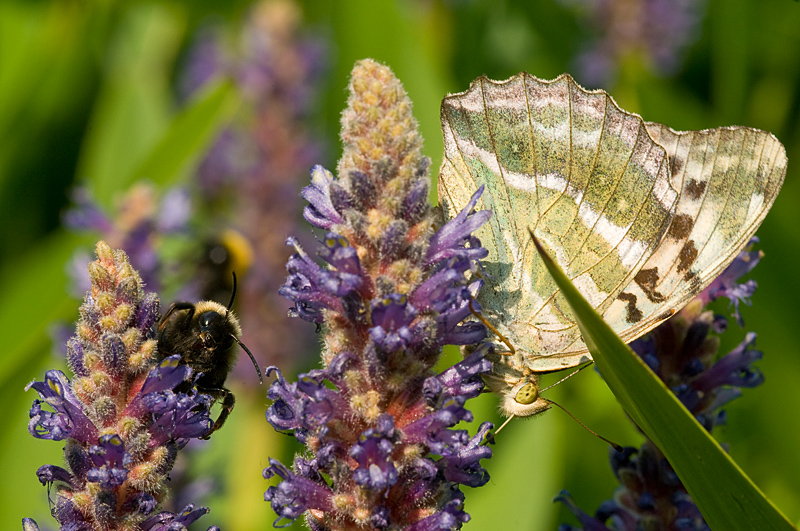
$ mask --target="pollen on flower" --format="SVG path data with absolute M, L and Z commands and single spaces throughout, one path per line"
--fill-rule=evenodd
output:
M 118 321 L 115 316 L 102 316 L 99 321 L 101 328 L 111 330 L 116 330 L 118 327 Z
M 116 321 L 119 323 L 127 323 L 133 315 L 133 311 L 131 306 L 126 303 L 122 303 L 117 307 L 116 312 Z
M 421 445 L 404 445 L 401 449 L 400 456 L 400 460 L 407 463 L 413 462 L 422 457 L 424 457 L 425 451 L 424 447 Z
M 370 515 L 369 509 L 365 507 L 357 507 L 352 511 L 352 515 L 358 524 L 363 525 L 368 523 Z
M 90 371 L 98 369 L 101 365 L 102 361 L 101 356 L 99 352 L 95 350 L 85 350 L 83 356 L 81 360 L 84 366 Z
M 87 341 L 94 341 L 97 337 L 96 332 L 87 324 L 82 323 L 77 326 L 76 332 L 80 339 Z
M 156 346 L 157 344 L 155 340 L 147 340 L 140 346 L 138 350 L 129 357 L 129 364 L 132 370 L 137 373 L 142 371 L 150 365 L 156 353 Z
M 122 437 L 128 439 L 140 428 L 141 424 L 138 420 L 132 417 L 125 416 L 120 419 L 117 424 L 118 434 Z
M 370 107 L 379 104 L 379 99 L 378 95 L 374 92 L 365 92 L 361 94 L 363 102 L 359 102 L 359 106 L 363 106 Z
M 92 384 L 92 388 L 94 389 L 95 393 L 105 393 L 112 389 L 112 387 L 115 382 L 111 379 L 109 375 L 105 373 L 100 371 L 95 371 L 90 376 Z
M 156 468 L 153 462 L 145 462 L 130 469 L 129 474 L 129 478 L 131 481 L 138 482 L 148 481 L 153 474 Z M 156 457 L 156 462 L 161 460 L 157 458 L 162 457 L 157 451 L 153 452 L 153 457 Z
M 105 312 L 110 310 L 116 302 L 116 297 L 108 292 L 102 292 L 96 299 L 96 305 L 100 310 Z
M 91 282 L 92 282 L 93 290 L 104 291 L 110 290 L 113 285 L 113 280 L 110 272 L 99 263 L 93 261 L 89 266 L 89 274 Z
M 355 498 L 353 496 L 345 494 L 334 494 L 332 497 L 332 502 L 334 506 L 338 509 L 342 511 L 349 512 L 353 511 L 357 505 Z
M 121 334 L 120 333 L 120 338 L 127 352 L 128 351 L 132 351 L 135 347 L 136 343 L 140 340 L 140 335 L 135 328 L 130 328 Z
M 91 399 L 94 394 L 95 388 L 90 379 L 84 378 L 74 380 L 73 385 L 73 391 L 83 403 Z
M 92 509 L 93 505 L 93 500 L 90 494 L 92 489 L 97 490 L 95 486 L 90 484 L 88 489 L 86 491 L 75 493 L 70 496 L 72 501 L 76 506 L 80 512 L 84 513 L 88 513 Z

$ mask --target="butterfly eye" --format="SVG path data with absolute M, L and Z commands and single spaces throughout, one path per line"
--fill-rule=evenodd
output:
M 533 382 L 528 382 L 521 387 L 517 392 L 515 396 L 515 400 L 517 403 L 527 405 L 535 402 L 538 397 L 539 392 L 537 387 Z

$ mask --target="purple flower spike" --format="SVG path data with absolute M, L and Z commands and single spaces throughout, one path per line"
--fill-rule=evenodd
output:
M 483 184 L 473 195 L 462 211 L 446 224 L 431 238 L 430 247 L 428 248 L 427 259 L 430 264 L 454 257 L 476 260 L 484 258 L 489 254 L 485 248 L 480 247 L 480 243 L 471 234 L 486 223 L 491 216 L 491 211 L 487 210 L 475 212 L 473 211 L 484 189 Z M 464 244 L 469 243 L 469 248 Z
M 441 512 L 424 519 L 407 528 L 406 531 L 448 531 L 454 529 L 460 528 L 462 524 L 468 522 L 470 519 L 469 515 L 463 510 L 464 500 L 463 494 L 459 492 L 458 495 L 446 503 Z
M 26 387 L 40 393 L 31 408 L 29 430 L 37 438 L 65 440 L 64 458 L 67 468 L 50 465 L 41 466 L 36 473 L 41 483 L 56 489 L 51 511 L 61 529 L 94 531 L 124 529 L 182 529 L 207 511 L 193 509 L 178 515 L 166 512 L 151 517 L 163 495 L 177 452 L 190 439 L 204 436 L 211 426 L 209 410 L 213 400 L 207 395 L 198 394 L 191 378 L 192 372 L 177 355 L 158 361 L 157 344 L 153 328 L 158 317 L 159 299 L 154 293 L 145 294 L 141 277 L 131 266 L 126 254 L 100 241 L 96 247 L 97 260 L 88 264 L 91 287 L 81 308 L 75 335 L 67 341 L 68 364 L 76 373 L 72 382 L 59 370 L 48 371 L 43 382 L 33 382 Z M 54 411 L 43 410 L 45 403 Z
M 301 421 L 303 402 L 301 397 L 297 390 L 297 383 L 289 384 L 284 378 L 281 372 L 278 368 L 272 366 L 267 368 L 266 373 L 267 378 L 274 371 L 277 377 L 270 387 L 267 393 L 267 398 L 273 401 L 266 414 L 268 422 L 278 431 L 301 430 Z M 305 442 L 302 438 L 298 437 L 298 441 Z
M 77 488 L 80 486 L 77 482 L 75 477 L 68 471 L 63 468 L 53 465 L 43 465 L 38 469 L 36 473 L 39 480 L 42 485 L 52 484 L 58 482 L 62 482 L 70 485 L 70 487 Z
M 276 487 L 270 487 L 265 494 L 265 500 L 269 502 L 274 510 L 279 516 L 274 525 L 278 528 L 277 522 L 284 518 L 293 521 L 308 509 L 314 509 L 322 511 L 329 511 L 334 509 L 333 492 L 324 486 L 293 473 L 278 461 L 270 458 L 270 467 L 264 470 L 263 474 L 266 479 L 276 476 L 284 480 Z
M 750 367 L 751 363 L 760 360 L 763 356 L 763 352 L 753 349 L 757 335 L 750 331 L 744 340 L 732 351 L 720 359 L 708 370 L 692 381 L 692 385 L 699 393 L 708 393 L 720 386 L 755 387 L 764 382 L 763 374 L 758 370 Z
M 265 496 L 280 518 L 292 521 L 304 513 L 311 529 L 341 530 L 358 528 L 435 530 L 456 528 L 468 520 L 459 486 L 482 486 L 490 478 L 480 461 L 491 457 L 491 448 L 480 444 L 492 424 L 483 424 L 472 438 L 466 430 L 453 430 L 458 422 L 473 420 L 465 402 L 484 390 L 482 376 L 492 369 L 483 346 L 461 362 L 437 375 L 433 369 L 446 343 L 476 346 L 487 334 L 482 324 L 472 320 L 469 306 L 483 283 L 474 277 L 487 251 L 471 233 L 489 220 L 490 212 L 473 212 L 481 191 L 457 218 L 434 233 L 434 215 L 427 201 L 429 160 L 421 154 L 422 145 L 406 94 L 390 70 L 371 61 L 363 61 L 354 69 L 349 104 L 342 116 L 344 153 L 337 167 L 338 179 L 317 165 L 312 172 L 312 184 L 301 193 L 310 204 L 303 213 L 310 224 L 328 231 L 317 255 L 327 264 L 322 268 L 298 248 L 287 264 L 289 276 L 280 292 L 296 304 L 290 314 L 324 326 L 323 368 L 300 375 L 298 382 L 288 383 L 279 370 L 267 396 L 273 401 L 266 418 L 276 430 L 291 433 L 308 448 L 306 454 L 295 461 L 292 470 L 273 460 L 264 477 L 277 476 L 284 481 L 268 489 Z
M 346 270 L 341 272 L 327 270 L 320 267 L 298 247 L 292 238 L 286 242 L 295 246 L 297 251 L 289 260 L 286 267 L 290 275 L 279 293 L 296 303 L 291 314 L 311 322 L 319 323 L 323 321 L 322 310 L 327 309 L 337 311 L 344 311 L 343 298 L 358 288 L 362 279 L 356 274 L 351 273 Z M 347 251 L 339 236 L 326 239 L 329 244 L 324 255 L 337 263 L 341 263 L 347 269 L 358 269 L 358 258 Z
M 188 529 L 188 526 L 196 521 L 202 516 L 209 512 L 208 508 L 204 507 L 195 508 L 191 503 L 178 514 L 163 512 L 153 516 L 143 521 L 139 528 L 143 531 L 175 531 Z M 208 531 L 220 531 L 217 526 L 208 527 Z
M 698 296 L 705 304 L 722 297 L 728 298 L 734 308 L 733 315 L 740 326 L 744 326 L 743 319 L 739 311 L 739 306 L 742 302 L 749 307 L 750 299 L 757 287 L 757 282 L 751 279 L 742 284 L 737 283 L 738 279 L 750 272 L 759 262 L 763 255 L 762 251 L 752 251 L 753 246 L 759 242 L 758 237 L 752 237 L 747 246 L 715 280 Z
M 584 531 L 612 531 L 611 529 L 602 524 L 600 520 L 593 518 L 581 510 L 574 501 L 568 491 L 563 491 L 553 500 L 565 504 L 580 522 L 583 527 L 579 528 L 567 525 L 563 525 L 559 526 L 559 531 L 577 531 L 581 529 Z
M 152 436 L 151 446 L 163 445 L 171 441 L 179 441 L 181 447 L 189 438 L 200 438 L 206 435 L 211 430 L 213 423 L 210 417 L 210 409 L 214 400 L 208 395 L 195 392 L 191 394 L 166 392 L 162 393 L 151 393 L 145 396 L 144 403 L 152 413 L 153 421 L 148 430 Z
M 372 319 L 375 326 L 369 330 L 371 340 L 378 346 L 389 352 L 407 347 L 412 338 L 412 333 L 409 327 L 418 312 L 407 301 L 406 297 L 398 294 L 390 294 L 382 300 L 372 302 Z
M 398 478 L 398 473 L 391 459 L 391 455 L 396 441 L 393 418 L 389 415 L 384 414 L 378 419 L 376 428 L 367 429 L 359 438 L 359 442 L 350 449 L 349 453 L 357 462 L 358 466 L 353 473 L 353 478 L 355 482 L 363 487 L 375 490 L 383 490 L 395 484 Z

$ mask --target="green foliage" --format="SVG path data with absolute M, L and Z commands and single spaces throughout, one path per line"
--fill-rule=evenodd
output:
M 7 342 L 0 357 L 0 392 L 8 413 L 0 438 L 0 460 L 10 466 L 0 493 L 0 528 L 17 530 L 24 515 L 49 525 L 46 491 L 35 478 L 35 468 L 46 463 L 60 464 L 60 444 L 34 440 L 25 434 L 26 411 L 35 396 L 21 389 L 45 370 L 63 364 L 47 336 L 53 322 L 73 322 L 79 302 L 67 295 L 65 267 L 75 247 L 89 249 L 93 242 L 69 234 L 58 226 L 71 184 L 88 184 L 106 207 L 139 176 L 162 185 L 186 179 L 219 129 L 237 108 L 238 97 L 224 81 L 186 103 L 175 96 L 182 55 L 199 27 L 213 14 L 233 32 L 247 12 L 245 3 L 170 1 L 130 2 L 0 2 L 0 225 L 0 334 Z M 785 187 L 758 234 L 766 256 L 754 274 L 759 283 L 752 307 L 743 309 L 747 329 L 758 332 L 766 383 L 730 405 L 728 425 L 717 437 L 729 443 L 731 457 L 793 522 L 800 520 L 799 429 L 790 412 L 800 410 L 800 333 L 794 313 L 800 288 L 796 259 L 800 254 L 796 204 L 800 201 L 795 165 L 800 156 L 800 4 L 786 1 L 710 0 L 696 40 L 674 74 L 659 76 L 637 57 L 627 59 L 607 89 L 623 107 L 681 130 L 736 124 L 771 130 L 786 145 L 790 163 Z M 305 16 L 316 34 L 328 40 L 329 74 L 318 122 L 332 146 L 325 165 L 338 158 L 338 116 L 344 106 L 347 75 L 355 61 L 368 56 L 389 64 L 408 90 L 435 170 L 441 159 L 438 105 L 445 92 L 463 91 L 481 73 L 500 80 L 525 69 L 543 79 L 576 69 L 574 59 L 593 33 L 564 1 L 515 2 L 399 1 L 377 3 L 371 0 L 301 0 Z M 570 513 L 549 501 L 563 487 L 588 511 L 610 496 L 616 483 L 606 461 L 606 446 L 560 412 L 554 411 L 529 422 L 513 421 L 497 438 L 494 458 L 485 464 L 493 477 L 488 486 L 466 491 L 466 509 L 473 517 L 466 529 L 553 529 L 561 522 L 574 522 Z M 249 407 L 243 398 L 223 436 L 208 443 L 217 458 L 206 464 L 228 473 L 231 489 L 208 502 L 213 511 L 199 522 L 228 530 L 265 528 L 275 518 L 261 498 L 268 485 L 259 475 L 270 455 L 288 462 L 295 449 L 288 437 L 260 438 L 247 430 L 256 423 L 263 434 L 263 395 L 250 398 L 259 407 Z M 618 443 L 635 447 L 641 441 L 605 384 L 591 371 L 585 371 L 546 393 L 566 407 L 583 422 Z M 497 421 L 494 397 L 486 395 L 475 419 Z M 232 465 L 244 452 L 253 457 L 250 474 Z M 675 426 L 676 417 L 652 420 L 656 426 Z M 739 342 L 735 331 L 730 331 L 730 346 Z

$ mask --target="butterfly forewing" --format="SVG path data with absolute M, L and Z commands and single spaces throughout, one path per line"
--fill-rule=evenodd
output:
M 439 178 L 439 197 L 447 217 L 457 214 L 481 184 L 486 187 L 479 206 L 493 210 L 494 216 L 477 235 L 490 252 L 485 264 L 488 283 L 479 296 L 485 314 L 523 353 L 506 361 L 516 371 L 546 372 L 576 365 L 589 358 L 572 313 L 537 254 L 527 232 L 530 227 L 589 302 L 625 340 L 631 340 L 655 326 L 668 311 L 677 309 L 709 283 L 742 250 L 773 202 L 786 171 L 785 150 L 771 134 L 748 128 L 723 128 L 707 131 L 679 133 L 619 109 L 606 92 L 582 90 L 567 74 L 546 82 L 524 73 L 500 83 L 479 77 L 466 92 L 447 97 L 441 106 L 446 155 Z

